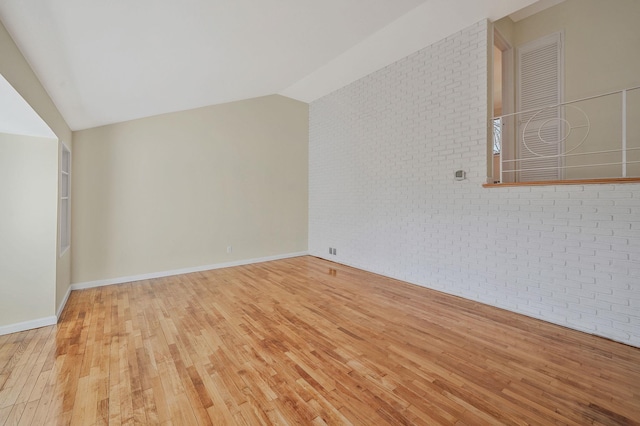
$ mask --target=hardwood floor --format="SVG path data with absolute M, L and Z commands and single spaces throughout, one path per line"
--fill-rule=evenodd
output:
M 532 424 L 640 424 L 640 350 L 473 302 L 310 257 L 285 260 L 72 292 L 59 325 L 0 337 L 0 425 L 96 424 L 251 425 L 257 424 L 460 425 Z

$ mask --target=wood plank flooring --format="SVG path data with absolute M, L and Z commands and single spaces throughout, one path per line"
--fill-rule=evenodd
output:
M 399 425 L 598 424 L 611 425 L 640 424 L 640 349 L 634 348 L 504 311 L 315 258 L 297 258 L 72 292 L 59 325 L 0 337 L 0 425 L 99 424 L 228 425 L 290 424 L 295 425 Z

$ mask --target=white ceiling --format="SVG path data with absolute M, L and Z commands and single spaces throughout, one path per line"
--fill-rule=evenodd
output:
M 3 76 L 0 75 L 0 133 L 23 135 L 50 138 L 57 138 L 54 133 L 42 119 Z
M 76 130 L 170 112 L 278 93 L 307 102 L 314 100 L 484 18 L 497 19 L 530 4 L 532 0 L 168 0 L 1 0 L 0 18 L 71 128 Z

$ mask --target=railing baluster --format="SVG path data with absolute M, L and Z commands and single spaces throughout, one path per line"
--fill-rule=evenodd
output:
M 622 177 L 627 177 L 627 91 L 626 89 L 622 91 Z
M 500 118 L 500 142 L 499 163 L 499 171 L 500 183 L 504 183 L 503 168 L 503 153 L 504 149 L 503 142 L 504 131 L 503 124 L 503 118 Z
M 594 174 L 603 173 L 612 174 L 622 178 L 633 177 L 640 177 L 637 172 L 640 161 L 635 158 L 636 153 L 640 154 L 640 146 L 628 146 L 628 92 L 640 90 L 640 86 L 636 86 L 548 106 L 510 113 L 492 117 L 495 144 L 496 122 L 500 123 L 499 129 L 503 130 L 506 118 L 519 122 L 514 125 L 517 140 L 514 144 L 523 144 L 528 151 L 527 155 L 522 155 L 516 146 L 510 148 L 505 153 L 503 145 L 499 148 L 499 170 L 493 170 L 494 181 L 498 175 L 500 183 L 505 183 L 513 181 L 517 182 L 521 180 L 520 172 L 525 171 L 530 172 L 559 169 L 576 169 L 580 175 L 582 169 L 593 167 L 602 167 L 595 170 Z M 591 121 L 587 114 L 575 104 L 615 95 L 621 94 L 622 111 L 621 130 L 621 148 L 615 148 L 615 141 L 611 140 L 613 144 L 610 149 L 598 150 L 588 149 Z M 537 118 L 540 123 L 534 124 L 528 134 L 532 138 L 536 137 L 543 143 L 549 145 L 554 141 L 547 140 L 551 132 L 550 127 L 554 121 L 559 121 L 569 126 L 569 131 L 562 132 L 555 143 L 563 143 L 573 129 L 583 129 L 579 135 L 584 134 L 580 140 L 578 136 L 570 149 L 555 154 L 549 151 L 535 152 L 524 139 L 527 128 L 532 120 Z M 562 117 L 558 118 L 550 117 L 546 112 L 554 108 L 567 106 L 577 110 L 576 114 L 582 114 L 584 120 L 577 120 L 576 124 L 572 125 Z M 578 164 L 570 165 L 563 163 L 550 167 L 553 159 L 563 159 L 574 158 L 586 158 Z M 608 154 L 612 157 L 610 162 L 609 156 L 588 157 L 599 154 Z M 528 120 L 522 119 L 524 113 L 532 116 Z M 621 167 L 619 176 L 615 171 L 616 167 Z M 504 139 L 500 136 L 499 140 L 501 146 Z M 615 125 L 615 117 L 613 122 L 605 123 Z M 542 134 L 544 130 L 550 130 L 546 134 Z M 526 121 L 523 129 L 519 128 Z M 614 160 L 619 152 L 620 157 Z M 494 149 L 494 157 L 498 151 Z M 585 147 L 581 147 L 586 140 Z

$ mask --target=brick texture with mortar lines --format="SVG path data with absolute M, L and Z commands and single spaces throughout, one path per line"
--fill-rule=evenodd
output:
M 309 190 L 309 250 L 311 254 L 629 344 L 640 347 L 640 184 L 482 188 L 486 175 L 487 21 L 481 21 L 310 104 Z M 454 171 L 466 170 L 466 180 L 455 181 Z M 328 247 L 337 247 L 337 256 L 328 255 Z

